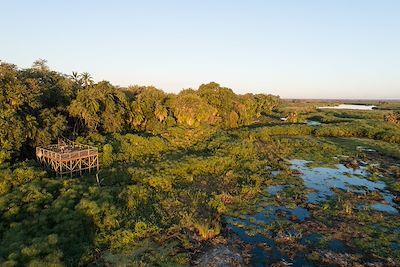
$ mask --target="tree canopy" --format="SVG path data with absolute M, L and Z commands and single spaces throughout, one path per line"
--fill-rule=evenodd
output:
M 106 81 L 95 83 L 88 72 L 80 73 L 74 72 L 70 75 L 59 73 L 51 70 L 47 65 L 47 61 L 40 59 L 33 63 L 32 68 L 18 69 L 16 65 L 0 62 L 0 101 L 0 163 L 20 157 L 24 158 L 32 156 L 33 147 L 40 144 L 48 144 L 62 134 L 66 136 L 77 136 L 87 134 L 91 132 L 106 133 L 138 132 L 159 133 L 172 126 L 197 127 L 204 125 L 212 125 L 227 128 L 234 128 L 251 123 L 262 114 L 266 114 L 279 105 L 279 97 L 268 95 L 237 95 L 230 89 L 213 82 L 200 85 L 199 90 L 187 89 L 182 91 L 178 94 L 168 94 L 152 86 L 133 86 L 126 88 L 115 86 Z

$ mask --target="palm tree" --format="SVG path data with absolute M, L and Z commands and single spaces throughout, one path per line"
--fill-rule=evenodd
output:
M 155 109 L 154 113 L 157 119 L 161 122 L 163 122 L 165 120 L 168 115 L 168 111 L 165 106 L 164 107 L 161 103 L 157 103 Z
M 78 72 L 75 72 L 73 71 L 71 76 L 70 76 L 73 81 L 78 84 L 81 84 L 80 75 L 79 76 Z
M 129 106 L 127 112 L 128 118 L 128 122 L 131 126 L 134 129 L 139 128 L 139 126 L 145 122 L 145 117 L 141 108 L 140 109 L 140 105 L 135 101 L 133 101 Z
M 86 88 L 92 85 L 93 85 L 93 80 L 91 76 L 88 72 L 84 72 L 80 75 L 80 79 L 84 87 Z

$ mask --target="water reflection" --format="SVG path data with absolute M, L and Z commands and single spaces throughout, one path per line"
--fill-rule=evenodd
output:
M 377 203 L 369 206 L 371 208 L 380 211 L 397 214 L 396 204 L 393 201 L 394 195 L 387 190 L 385 190 L 386 184 L 380 181 L 376 182 L 365 179 L 370 175 L 364 166 L 357 169 L 350 169 L 342 164 L 337 164 L 335 168 L 329 168 L 321 167 L 311 168 L 307 166 L 311 161 L 301 160 L 291 160 L 291 169 L 300 171 L 302 173 L 300 176 L 304 181 L 304 187 L 316 190 L 308 194 L 308 202 L 315 204 L 322 202 L 336 195 L 331 189 L 338 189 L 359 194 L 364 194 L 370 192 L 378 191 L 383 198 L 388 204 Z
M 345 252 L 349 249 L 346 244 L 339 240 L 333 239 L 323 241 L 324 237 L 320 234 L 313 234 L 301 237 L 301 233 L 297 233 L 294 227 L 283 228 L 277 232 L 276 230 L 268 230 L 270 225 L 275 224 L 279 224 L 285 220 L 297 224 L 311 219 L 311 215 L 309 211 L 301 207 L 287 208 L 289 207 L 274 205 L 269 205 L 256 214 L 249 214 L 239 218 L 233 217 L 225 217 L 227 228 L 237 234 L 241 240 L 253 246 L 251 251 L 252 261 L 252 266 L 267 266 L 278 261 L 282 261 L 293 266 L 316 266 L 310 262 L 301 250 L 296 252 L 295 256 L 289 257 L 290 252 L 280 250 L 279 238 L 286 237 L 293 238 L 293 241 L 312 249 L 317 249 L 321 244 L 325 242 L 327 248 L 334 252 L 341 253 Z M 291 169 L 300 171 L 300 177 L 304 182 L 304 187 L 315 190 L 307 195 L 307 201 L 311 203 L 319 203 L 336 197 L 336 193 L 331 189 L 338 189 L 359 194 L 364 194 L 377 191 L 387 204 L 377 203 L 366 205 L 362 204 L 359 208 L 369 208 L 393 214 L 399 214 L 393 201 L 394 197 L 386 188 L 385 182 L 377 181 L 371 181 L 367 179 L 370 175 L 366 168 L 367 164 L 362 164 L 360 168 L 354 169 L 348 168 L 342 164 L 335 165 L 335 168 L 315 167 L 315 168 L 309 166 L 310 161 L 302 160 L 291 160 Z M 287 185 L 276 185 L 267 187 L 265 191 L 274 196 L 291 187 L 289 184 Z M 274 175 L 275 176 L 279 174 L 278 170 Z M 398 244 L 393 244 L 393 246 L 398 246 Z
M 329 106 L 317 107 L 320 109 L 342 109 L 359 110 L 373 110 L 373 108 L 377 107 L 374 105 L 359 105 L 345 104 L 341 104 L 337 106 Z

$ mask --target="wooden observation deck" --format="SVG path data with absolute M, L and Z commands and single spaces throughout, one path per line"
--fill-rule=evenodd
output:
M 57 144 L 50 145 L 44 148 L 40 147 L 36 147 L 36 157 L 42 164 L 46 165 L 62 176 L 64 174 L 71 174 L 75 172 L 79 172 L 82 176 L 82 171 L 87 170 L 94 170 L 98 171 L 99 169 L 98 149 L 95 147 L 93 147 L 76 143 L 67 139 L 59 139 Z

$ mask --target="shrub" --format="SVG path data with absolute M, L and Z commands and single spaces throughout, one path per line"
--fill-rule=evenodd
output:
M 171 190 L 172 188 L 172 182 L 164 177 L 153 177 L 149 179 L 149 185 L 154 188 L 158 191 L 162 191 L 167 192 Z
M 113 162 L 113 148 L 110 144 L 106 144 L 103 146 L 102 161 L 101 161 L 104 168 L 111 166 Z

